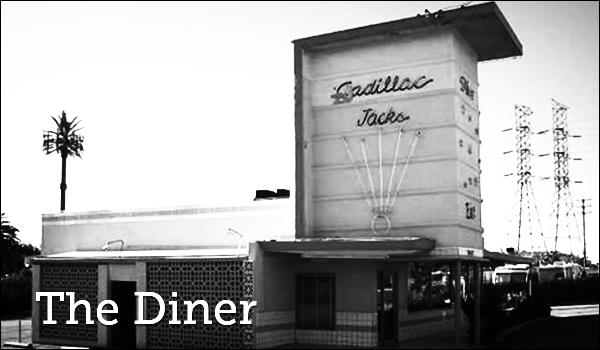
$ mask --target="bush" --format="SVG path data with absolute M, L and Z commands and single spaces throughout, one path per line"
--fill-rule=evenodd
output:
M 32 274 L 31 270 L 26 268 L 19 273 L 12 274 L 2 278 L 1 281 L 1 313 L 4 315 L 15 312 L 27 311 L 31 311 L 32 305 Z

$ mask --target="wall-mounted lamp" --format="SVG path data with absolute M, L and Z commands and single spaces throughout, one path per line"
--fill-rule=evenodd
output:
M 124 241 L 122 239 L 118 239 L 116 240 L 110 241 L 104 244 L 100 249 L 103 250 L 107 250 L 111 244 L 117 243 L 121 243 L 120 250 L 121 252 L 122 250 L 124 245 Z
M 237 253 L 237 257 L 239 257 L 239 251 L 241 248 L 243 241 L 244 238 L 242 234 L 230 228 L 228 228 L 221 232 L 224 234 L 234 234 L 239 236 L 240 237 L 238 242 Z

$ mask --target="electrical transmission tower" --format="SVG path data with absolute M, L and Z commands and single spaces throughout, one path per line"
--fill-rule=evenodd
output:
M 526 246 L 526 236 L 528 236 L 532 252 L 542 250 L 547 251 L 532 184 L 531 159 L 532 155 L 530 137 L 532 133 L 529 118 L 533 113 L 529 107 L 521 105 L 515 105 L 516 126 L 515 124 L 516 138 L 517 170 L 516 172 L 518 188 L 516 194 L 517 198 L 517 202 L 513 209 L 517 211 L 512 217 L 511 221 L 513 221 L 509 226 L 512 230 L 507 233 L 508 236 L 511 232 L 516 231 L 517 237 L 516 241 L 517 253 Z
M 570 156 L 568 148 L 568 144 L 569 132 L 567 124 L 567 111 L 568 107 L 552 99 L 554 153 L 554 177 L 555 189 L 552 215 L 555 220 L 554 251 L 559 251 L 559 239 L 568 239 L 569 250 L 572 256 L 575 248 L 575 253 L 580 253 L 581 248 L 579 232 L 577 221 L 573 207 L 573 202 L 570 191 L 570 185 L 569 162 Z

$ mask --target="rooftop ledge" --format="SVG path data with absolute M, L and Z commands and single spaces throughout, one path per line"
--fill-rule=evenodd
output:
M 32 264 L 43 262 L 54 262 L 75 261 L 79 262 L 86 261 L 125 261 L 130 260 L 134 261 L 147 260 L 192 259 L 227 259 L 248 258 L 248 249 L 187 249 L 185 250 L 140 250 L 134 251 L 128 250 L 118 251 L 120 250 L 108 251 L 73 251 L 62 253 L 41 256 L 29 257 L 28 262 Z
M 152 217 L 156 218 L 168 216 L 189 215 L 217 215 L 225 213 L 233 214 L 252 213 L 259 213 L 262 211 L 285 211 L 294 209 L 294 204 L 293 200 L 272 200 L 268 201 L 258 201 L 236 205 L 206 206 L 182 206 L 158 208 L 131 209 L 121 210 L 109 210 L 78 212 L 49 214 L 42 214 L 42 220 L 43 224 L 50 224 L 62 222 L 85 220 L 135 219 Z
M 495 2 L 489 2 L 482 4 L 462 7 L 447 11 L 440 11 L 427 16 L 423 15 L 372 25 L 300 39 L 293 41 L 296 47 L 309 51 L 317 51 L 354 43 L 382 36 L 401 36 L 417 30 L 436 28 L 445 28 L 457 31 L 473 49 L 480 62 L 517 56 L 522 56 L 523 52 L 522 45 Z

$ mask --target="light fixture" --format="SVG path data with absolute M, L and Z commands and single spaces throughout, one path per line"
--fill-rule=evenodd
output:
M 238 258 L 239 256 L 239 252 L 241 248 L 243 241 L 244 238 L 242 234 L 237 231 L 230 228 L 228 228 L 222 231 L 223 234 L 235 234 L 239 236 L 240 237 L 238 243 L 237 251 L 236 254 Z
M 103 250 L 107 250 L 111 244 L 117 243 L 121 243 L 120 250 L 121 251 L 123 250 L 124 242 L 122 239 L 116 239 L 118 240 L 113 240 L 106 243 L 99 249 Z
M 389 254 L 385 253 L 377 252 L 372 253 L 362 252 L 358 253 L 346 252 L 308 252 L 306 253 L 302 253 L 301 257 L 305 259 L 370 259 L 389 259 Z

